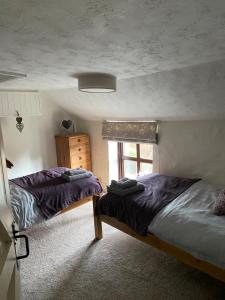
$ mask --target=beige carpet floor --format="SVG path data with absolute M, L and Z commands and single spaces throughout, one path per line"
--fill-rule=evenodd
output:
M 143 300 L 148 299 L 195 299 L 199 300 L 220 299 L 225 299 L 225 284 L 213 279 L 206 275 L 184 265 L 173 258 L 106 225 L 103 228 L 103 239 L 97 242 L 93 242 L 94 236 L 92 210 L 91 202 L 63 215 L 54 218 L 46 223 L 35 226 L 26 233 L 29 237 L 31 255 L 21 262 L 22 300 L 53 300 L 109 299 L 128 300 L 139 299 Z

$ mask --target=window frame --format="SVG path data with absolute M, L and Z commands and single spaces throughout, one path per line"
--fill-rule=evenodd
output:
M 124 160 L 129 160 L 138 162 L 137 163 L 137 177 L 139 174 L 140 170 L 140 166 L 141 162 L 146 163 L 153 164 L 153 160 L 141 158 L 140 155 L 140 144 L 137 144 L 136 142 L 136 151 L 137 155 L 136 157 L 126 156 L 123 153 L 123 142 L 117 142 L 118 156 L 118 177 L 120 180 L 123 176 L 124 178 Z

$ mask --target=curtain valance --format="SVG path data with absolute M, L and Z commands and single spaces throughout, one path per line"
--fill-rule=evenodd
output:
M 115 122 L 105 121 L 103 122 L 102 133 L 103 139 L 107 139 L 107 140 L 127 142 L 146 143 L 152 143 L 157 144 L 157 129 L 158 123 L 156 122 Z

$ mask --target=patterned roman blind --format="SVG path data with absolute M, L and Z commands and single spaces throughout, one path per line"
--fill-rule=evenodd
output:
M 113 141 L 130 142 L 141 143 L 148 143 L 157 144 L 158 140 L 157 130 L 158 124 L 157 122 L 116 122 L 104 121 L 103 124 L 102 129 L 102 133 L 103 139 L 105 139 Z

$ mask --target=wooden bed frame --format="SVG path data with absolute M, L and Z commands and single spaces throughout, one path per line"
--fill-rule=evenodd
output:
M 102 231 L 102 222 L 112 226 L 125 233 L 139 240 L 171 255 L 175 257 L 182 262 L 198 270 L 208 274 L 213 277 L 221 281 L 225 282 L 225 269 L 222 269 L 207 262 L 198 259 L 193 256 L 187 252 L 161 240 L 152 234 L 149 233 L 147 236 L 143 236 L 137 233 L 124 223 L 120 222 L 115 218 L 110 217 L 105 215 L 96 215 L 96 209 L 97 203 L 100 198 L 97 194 L 97 196 L 93 196 L 94 223 L 95 229 L 95 236 L 98 241 L 103 238 Z
M 86 197 L 82 199 L 80 199 L 72 203 L 66 208 L 62 210 L 61 210 L 59 214 L 61 214 L 69 211 L 80 206 L 89 202 L 93 200 L 93 196 L 88 196 L 90 197 Z M 97 195 L 95 195 L 95 197 L 100 197 Z

